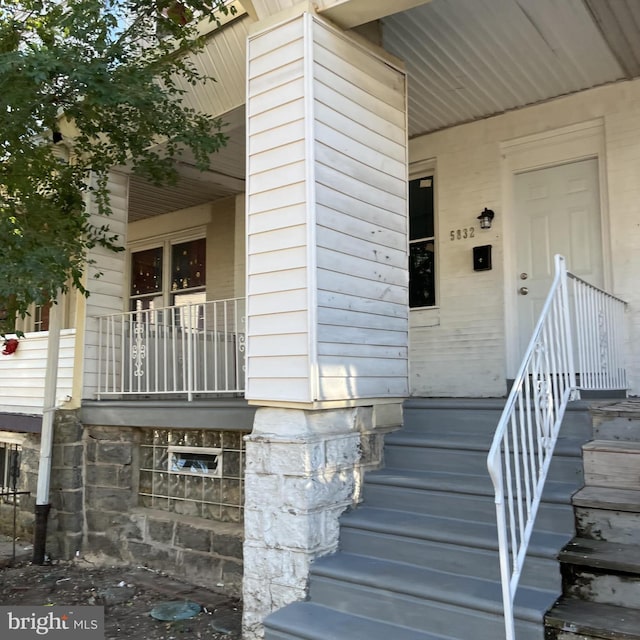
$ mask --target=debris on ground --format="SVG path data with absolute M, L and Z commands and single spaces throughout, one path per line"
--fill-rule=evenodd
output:
M 143 568 L 97 566 L 82 560 L 46 565 L 33 565 L 25 561 L 19 564 L 0 568 L 0 605 L 104 606 L 105 640 L 187 640 L 241 640 L 241 606 L 239 600 L 218 592 L 185 583 L 162 573 Z M 170 617 L 157 619 L 151 612 L 160 610 Z

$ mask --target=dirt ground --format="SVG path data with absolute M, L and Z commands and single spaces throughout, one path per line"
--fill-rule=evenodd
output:
M 127 639 L 162 640 L 202 639 L 213 640 L 240 640 L 241 612 L 240 602 L 225 595 L 190 585 L 158 572 L 139 567 L 99 567 L 82 560 L 40 566 L 31 564 L 23 557 L 15 560 L 5 559 L 0 562 L 0 605 L 54 605 L 59 606 L 104 605 L 105 627 L 105 640 Z M 151 616 L 151 611 L 163 602 L 196 602 L 202 609 L 195 617 L 183 620 L 161 621 Z

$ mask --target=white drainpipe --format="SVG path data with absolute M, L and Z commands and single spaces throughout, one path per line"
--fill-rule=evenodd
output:
M 56 406 L 57 379 L 59 360 L 59 348 L 61 324 L 60 295 L 58 294 L 50 309 L 48 342 L 44 394 L 40 452 L 35 513 L 35 523 L 33 553 L 33 564 L 43 564 L 45 560 L 45 551 L 48 514 L 51 506 L 49 500 L 51 472 L 53 437 L 53 428 Z

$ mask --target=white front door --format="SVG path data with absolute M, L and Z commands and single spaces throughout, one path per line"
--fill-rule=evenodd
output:
M 518 292 L 518 326 L 520 357 L 524 354 L 554 276 L 554 254 L 561 254 L 566 258 L 568 270 L 596 286 L 603 287 L 603 261 L 600 214 L 599 180 L 597 159 L 590 159 L 519 174 L 514 177 L 514 194 L 517 255 L 515 281 Z

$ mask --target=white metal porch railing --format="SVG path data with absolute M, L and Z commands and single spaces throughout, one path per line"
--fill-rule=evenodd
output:
M 243 392 L 245 387 L 245 298 L 237 298 L 108 315 L 99 318 L 98 399 L 106 396 L 157 395 L 181 395 L 192 401 L 194 394 L 219 393 L 231 394 Z
M 514 601 L 537 511 L 565 410 L 569 401 L 579 398 L 580 389 L 619 390 L 627 388 L 623 359 L 623 330 L 624 302 L 567 272 L 564 257 L 555 256 L 556 275 L 501 416 L 487 460 L 488 469 L 494 485 L 506 636 L 506 640 L 515 639 Z

